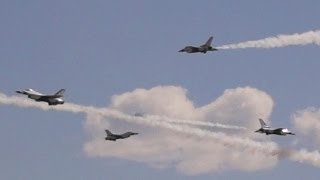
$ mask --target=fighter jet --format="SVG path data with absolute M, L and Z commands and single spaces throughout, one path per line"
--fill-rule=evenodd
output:
M 136 117 L 142 117 L 145 116 L 141 113 L 137 112 L 133 115 Z
M 254 132 L 265 133 L 267 135 L 271 134 L 280 135 L 284 136 L 288 134 L 292 135 L 296 135 L 294 133 L 290 132 L 287 128 L 283 128 L 271 129 L 271 127 L 267 125 L 266 124 L 262 119 L 259 119 L 261 126 L 261 128 Z
M 65 89 L 62 89 L 58 91 L 58 92 L 53 95 L 45 95 L 38 92 L 32 89 L 24 89 L 26 90 L 16 91 L 16 93 L 23 94 L 28 96 L 28 98 L 32 99 L 38 102 L 43 101 L 48 103 L 48 105 L 53 105 L 64 104 L 64 100 L 62 98 L 65 91 Z
M 111 133 L 110 131 L 106 129 L 105 131 L 107 135 L 107 138 L 106 136 L 105 140 L 116 141 L 118 139 L 124 139 L 129 137 L 133 135 L 137 135 L 138 133 L 131 132 L 127 132 L 123 134 L 119 134 L 121 135 Z
M 196 53 L 200 52 L 202 53 L 206 53 L 208 51 L 217 51 L 218 49 L 212 47 L 211 44 L 213 39 L 212 35 L 203 46 L 202 44 L 200 47 L 188 46 L 187 46 L 183 49 L 182 49 L 179 51 L 178 52 Z

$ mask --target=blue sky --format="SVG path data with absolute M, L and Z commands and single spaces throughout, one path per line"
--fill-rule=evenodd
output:
M 67 88 L 65 100 L 76 104 L 106 107 L 112 104 L 111 97 L 140 88 L 148 89 L 161 85 L 179 86 L 187 90 L 187 97 L 198 107 L 211 103 L 223 94 L 224 90 L 250 86 L 271 95 L 274 104 L 270 116 L 273 125 L 292 127 L 291 117 L 296 112 L 310 106 L 319 107 L 320 98 L 317 96 L 320 88 L 317 82 L 319 75 L 319 47 L 315 45 L 297 46 L 268 49 L 245 49 L 225 50 L 204 54 L 183 54 L 176 52 L 186 45 L 199 45 L 206 41 L 209 36 L 214 35 L 214 45 L 221 45 L 259 39 L 282 34 L 300 33 L 319 29 L 320 2 L 310 1 L 266 1 L 262 2 L 246 1 L 238 2 L 228 1 L 134 1 L 41 1 L 1 1 L 0 6 L 0 52 L 1 64 L 0 68 L 1 92 L 10 95 L 15 95 L 15 90 L 25 88 L 33 88 L 45 93 L 52 93 L 61 88 Z M 274 167 L 252 171 L 247 171 L 229 168 L 216 172 L 207 172 L 191 176 L 177 171 L 174 167 L 156 168 L 147 163 L 115 157 L 92 157 L 83 150 L 83 146 L 90 138 L 90 133 L 86 132 L 86 115 L 52 111 L 45 111 L 1 105 L 0 147 L 0 179 L 7 179 L 186 179 L 235 179 L 259 178 L 264 179 L 275 178 L 290 179 L 294 178 L 314 179 L 319 169 L 310 165 L 284 160 L 280 160 Z M 291 146 L 294 137 L 272 137 L 272 141 L 284 146 Z M 318 147 L 313 144 L 301 143 L 312 150 Z

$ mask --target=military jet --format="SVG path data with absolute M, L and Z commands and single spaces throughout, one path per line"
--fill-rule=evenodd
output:
M 58 92 L 53 95 L 45 95 L 38 92 L 32 89 L 26 89 L 24 90 L 16 91 L 16 93 L 23 94 L 28 96 L 28 98 L 32 99 L 38 102 L 43 101 L 48 103 L 48 105 L 53 105 L 64 104 L 64 100 L 62 98 L 65 91 L 65 89 L 62 89 L 58 91 Z
M 290 132 L 287 128 L 283 128 L 271 129 L 271 127 L 267 125 L 266 124 L 262 119 L 259 119 L 261 126 L 261 128 L 254 132 L 263 133 L 265 133 L 267 135 L 271 134 L 280 135 L 284 136 L 288 134 L 292 135 L 296 135 L 294 133 Z
M 196 53 L 200 52 L 202 53 L 206 53 L 208 51 L 217 51 L 218 49 L 212 47 L 211 44 L 213 39 L 212 35 L 203 46 L 202 44 L 200 47 L 188 46 L 187 46 L 179 51 L 178 52 Z
M 106 140 L 115 141 L 118 139 L 124 139 L 129 137 L 133 135 L 137 135 L 138 133 L 131 132 L 127 132 L 123 134 L 119 134 L 121 135 L 111 133 L 109 130 L 105 130 L 105 131 L 107 135 L 108 136 L 104 139 Z
M 142 117 L 145 116 L 141 113 L 137 112 L 133 115 L 136 117 Z

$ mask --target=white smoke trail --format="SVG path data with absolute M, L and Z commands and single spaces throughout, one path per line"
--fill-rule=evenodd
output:
M 78 113 L 94 113 L 100 110 L 100 109 L 95 107 L 85 106 L 69 103 L 67 103 L 62 106 L 48 106 L 47 104 L 34 102 L 29 99 L 24 98 L 20 97 L 14 96 L 9 97 L 2 93 L 0 93 L 0 102 L 1 104 L 10 105 L 14 105 L 19 107 L 32 108 L 37 108 L 43 110 L 54 110 L 67 112 Z
M 181 124 L 185 124 L 199 126 L 203 126 L 217 128 L 229 129 L 236 130 L 246 130 L 247 128 L 240 126 L 229 125 L 218 123 L 206 122 L 195 120 L 188 120 L 178 119 L 174 119 L 164 116 L 159 116 L 149 115 L 145 117 L 154 119 L 158 121 L 163 121 L 163 120 L 168 122 Z
M 29 107 L 38 108 L 44 110 L 53 110 L 69 112 L 77 113 L 81 113 L 94 114 L 104 117 L 110 117 L 116 119 L 123 120 L 132 123 L 137 123 L 144 124 L 152 126 L 161 127 L 176 131 L 194 135 L 201 137 L 209 137 L 213 138 L 217 141 L 225 145 L 233 146 L 237 146 L 240 148 L 250 148 L 270 154 L 277 149 L 274 143 L 259 143 L 251 140 L 228 136 L 223 133 L 216 133 L 186 126 L 172 124 L 172 122 L 178 123 L 181 120 L 171 120 L 168 118 L 163 119 L 159 121 L 160 118 L 155 116 L 151 117 L 137 117 L 125 114 L 118 111 L 112 109 L 91 107 L 87 106 L 83 106 L 75 104 L 69 103 L 59 106 L 49 106 L 46 104 L 34 102 L 28 99 L 23 98 L 14 96 L 9 97 L 4 94 L 0 93 L 0 103 L 10 105 L 15 105 L 21 107 Z M 191 123 L 191 121 L 186 121 L 185 119 L 184 123 Z M 208 124 L 216 126 L 214 124 L 204 123 L 200 125 Z M 229 125 L 222 125 L 227 127 Z M 192 123 L 196 124 L 197 122 Z
M 270 37 L 263 39 L 259 40 L 249 41 L 233 44 L 230 44 L 217 47 L 217 49 L 230 49 L 251 48 L 273 48 L 289 46 L 294 45 L 302 45 L 313 44 L 320 45 L 320 31 L 318 30 L 316 31 L 310 31 L 299 34 L 298 33 L 289 35 L 279 35 L 275 37 Z
M 227 136 L 226 134 L 213 132 L 197 128 L 193 128 L 188 126 L 172 124 L 170 121 L 159 121 L 158 118 L 153 118 L 137 117 L 125 114 L 118 111 L 112 110 L 107 110 L 105 111 L 100 111 L 100 115 L 126 121 L 132 123 L 132 122 L 141 124 L 145 124 L 156 127 L 161 127 L 166 128 L 171 130 L 201 137 L 209 137 L 222 144 L 230 146 L 234 146 L 240 149 L 244 149 L 249 148 L 266 153 L 267 155 L 271 155 L 275 151 L 278 149 L 275 143 L 268 143 L 266 142 L 262 143 L 254 141 L 248 138 L 240 138 L 233 136 Z
M 104 108 L 100 108 L 87 106 L 79 105 L 71 103 L 66 103 L 62 106 L 48 106 L 47 104 L 41 103 L 37 103 L 33 102 L 29 99 L 24 98 L 15 96 L 9 97 L 4 94 L 0 93 L 0 103 L 8 105 L 15 105 L 21 107 L 31 107 L 40 109 L 45 110 L 53 110 L 69 112 L 76 113 L 87 113 L 87 114 L 91 113 L 96 114 L 105 111 L 110 112 L 114 111 L 115 112 L 117 111 L 109 109 Z M 151 118 L 155 120 L 156 121 L 165 121 L 175 123 L 181 123 L 185 124 L 212 127 L 222 128 L 226 129 L 245 130 L 246 128 L 238 126 L 227 125 L 218 123 L 205 122 L 188 120 L 172 119 L 168 117 L 156 116 L 149 115 L 145 118 Z
M 310 152 L 304 149 L 301 150 L 292 152 L 292 154 L 290 156 L 291 160 L 293 160 L 297 161 L 301 163 L 306 163 L 306 162 L 314 166 L 319 167 L 320 167 L 320 155 L 319 151 L 316 151 Z
M 37 108 L 43 110 L 54 110 L 67 112 L 78 113 L 94 114 L 105 117 L 110 117 L 116 119 L 123 120 L 132 123 L 137 123 L 156 127 L 160 127 L 169 129 L 178 132 L 186 133 L 192 135 L 200 137 L 207 137 L 215 140 L 215 142 L 228 146 L 236 148 L 240 150 L 252 150 L 261 152 L 267 155 L 275 155 L 278 157 L 284 157 L 294 161 L 311 164 L 315 166 L 320 167 L 320 154 L 318 151 L 310 152 L 303 150 L 298 151 L 294 150 L 284 150 L 278 147 L 275 143 L 271 142 L 257 142 L 252 140 L 248 138 L 242 138 L 233 136 L 229 136 L 223 133 L 218 133 L 205 130 L 182 125 L 173 124 L 167 121 L 159 121 L 156 119 L 140 117 L 130 116 L 115 110 L 104 108 L 100 108 L 85 106 L 69 103 L 59 106 L 52 107 L 42 103 L 33 102 L 27 99 L 22 98 L 13 96 L 14 97 L 9 97 L 4 94 L 0 93 L 0 104 L 10 105 L 14 105 L 20 107 L 30 107 Z

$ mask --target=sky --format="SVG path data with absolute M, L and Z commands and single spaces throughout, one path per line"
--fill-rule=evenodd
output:
M 308 0 L 302 2 L 297 0 L 241 1 L 145 1 L 59 0 L 55 1 L 37 0 L 24 1 L 14 0 L 2 0 L 0 4 L 0 59 L 0 115 L 0 179 L 196 179 L 268 179 L 272 178 L 291 179 L 317 179 L 320 163 L 319 149 L 320 145 L 320 86 L 318 82 L 320 61 L 319 56 L 320 2 Z M 49 94 L 65 88 L 65 104 L 53 108 L 44 103 L 35 102 L 14 92 L 26 88 L 30 88 Z M 286 127 L 295 132 L 297 136 L 268 136 L 252 133 L 260 127 L 258 118 L 262 118 L 274 127 Z M 224 47 L 218 51 L 201 54 L 177 53 L 186 45 L 202 45 L 210 36 L 214 37 L 213 46 Z M 280 42 L 263 41 L 261 46 L 239 48 L 226 45 L 275 37 L 284 34 L 289 35 L 275 47 L 260 47 Z M 106 142 L 104 132 L 107 128 L 114 132 L 137 131 L 139 135 L 115 142 Z M 227 125 L 223 128 L 198 125 L 202 122 Z M 135 112 L 144 113 L 145 117 L 132 117 Z M 302 37 L 306 31 L 313 34 Z M 181 123 L 185 120 L 196 124 Z M 118 111 L 113 113 L 108 110 Z

